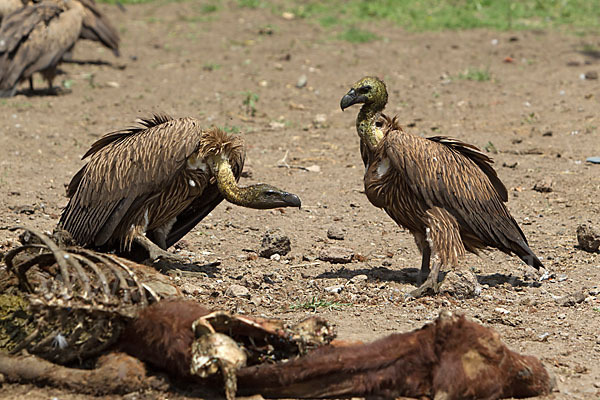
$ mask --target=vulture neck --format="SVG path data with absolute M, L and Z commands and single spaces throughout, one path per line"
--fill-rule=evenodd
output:
M 379 118 L 385 106 L 385 103 L 382 107 L 373 103 L 369 104 L 365 103 L 361 108 L 356 120 L 356 124 L 359 137 L 368 145 L 371 150 L 374 150 L 377 146 L 379 142 L 383 137 L 383 131 L 376 126 L 376 122 Z
M 240 187 L 237 182 L 228 159 L 223 156 L 215 157 L 215 167 L 216 179 L 219 191 L 227 201 L 237 205 L 247 207 L 251 201 L 250 197 L 251 191 L 250 187 Z

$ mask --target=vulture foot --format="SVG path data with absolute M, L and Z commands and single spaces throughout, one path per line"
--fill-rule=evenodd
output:
M 435 294 L 439 293 L 439 288 L 440 284 L 438 281 L 438 276 L 441 268 L 441 264 L 436 256 L 436 259 L 430 272 L 425 282 L 416 289 L 410 292 L 410 296 L 417 298 L 422 297 L 429 294 Z M 420 281 L 426 270 L 422 269 L 420 272 L 418 280 Z
M 168 267 L 173 264 L 180 265 L 190 264 L 190 259 L 169 252 L 163 249 L 146 237 L 147 236 L 139 235 L 134 238 L 134 242 L 143 248 L 147 253 L 147 258 L 143 261 L 144 264 L 153 266 L 159 269 L 163 269 L 163 267 Z
M 410 292 L 410 296 L 415 298 L 419 298 L 429 294 L 437 294 L 439 291 L 439 284 L 437 281 L 437 275 L 435 278 L 435 282 L 430 276 L 421 286 L 414 290 Z

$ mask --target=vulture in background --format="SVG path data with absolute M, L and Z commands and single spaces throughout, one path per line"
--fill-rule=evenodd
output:
M 83 23 L 79 37 L 83 39 L 87 39 L 99 42 L 112 51 L 115 56 L 119 56 L 119 42 L 120 40 L 118 32 L 103 13 L 99 9 L 94 0 L 73 0 L 82 4 L 84 11 Z M 42 0 L 0 0 L 0 22 L 10 14 L 24 7 L 40 3 Z M 62 0 L 49 0 L 60 6 Z
M 142 120 L 140 126 L 107 134 L 94 143 L 83 157 L 90 160 L 73 177 L 67 189 L 67 195 L 70 199 L 60 218 L 58 228 L 68 231 L 77 243 L 84 246 L 128 252 L 134 242 L 146 251 L 151 261 L 160 258 L 180 261 L 166 250 L 188 232 L 224 199 L 244 207 L 259 209 L 283 207 L 300 207 L 301 203 L 297 196 L 266 184 L 259 184 L 243 187 L 237 184 L 244 164 L 245 150 L 242 139 L 229 135 L 219 128 L 202 129 L 199 121 L 193 118 L 174 119 L 163 115 L 156 115 L 151 118 Z
M 51 92 L 53 88 L 52 83 L 56 75 L 57 66 L 65 53 L 71 49 L 80 34 L 84 11 L 83 6 L 78 1 L 72 0 L 59 1 L 43 1 L 31 6 L 24 7 L 10 14 L 4 19 L 0 28 L 0 97 L 9 97 L 15 95 L 17 84 L 22 80 L 29 79 L 32 90 L 32 74 L 40 71 L 48 83 Z
M 399 225 L 409 230 L 422 254 L 422 262 L 419 280 L 422 285 L 411 293 L 415 297 L 423 296 L 430 291 L 437 292 L 439 288 L 438 277 L 441 267 L 455 266 L 460 258 L 468 251 L 476 254 L 481 248 L 492 247 L 508 254 L 515 254 L 529 265 L 538 269 L 544 266 L 530 248 L 524 234 L 504 204 L 508 199 L 507 191 L 491 165 L 493 161 L 476 147 L 458 140 L 440 136 L 424 138 L 405 132 L 396 120 L 381 114 L 387 103 L 388 95 L 384 82 L 375 77 L 365 77 L 354 84 L 347 94 L 342 97 L 340 105 L 342 110 L 354 104 L 363 104 L 358 114 L 356 125 L 361 142 L 361 152 L 365 167 L 364 184 L 367 197 L 374 206 L 381 208 Z M 430 260 L 434 264 L 430 270 Z
M 26 4 L 27 0 L 21 1 L 23 0 L 0 0 L 0 23 L 1 23 L 3 19 L 11 13 L 21 8 Z

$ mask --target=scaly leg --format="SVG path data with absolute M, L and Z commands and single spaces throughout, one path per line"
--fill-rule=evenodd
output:
M 423 250 L 422 258 L 422 262 L 421 269 L 418 276 L 417 283 L 420 286 L 429 275 L 430 273 L 430 264 L 431 252 L 431 248 L 427 245 Z
M 180 257 L 161 248 L 145 236 L 141 234 L 136 234 L 133 241 L 147 251 L 148 255 L 148 259 L 144 262 L 151 264 L 159 260 L 164 261 L 168 263 L 183 264 L 188 264 L 190 261 L 182 257 Z
M 417 298 L 421 297 L 430 293 L 435 294 L 439 292 L 439 287 L 440 283 L 438 282 L 439 274 L 442 264 L 440 258 L 436 255 L 434 255 L 433 260 L 433 266 L 425 282 L 416 289 L 410 292 L 410 296 Z

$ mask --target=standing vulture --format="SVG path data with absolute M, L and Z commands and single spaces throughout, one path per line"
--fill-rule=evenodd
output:
M 23 7 L 26 0 L 22 1 L 23 0 L 0 0 L 0 23 L 2 22 L 3 18 L 7 16 L 11 13 Z
M 529 247 L 524 234 L 504 204 L 508 198 L 507 191 L 491 165 L 493 161 L 476 147 L 458 140 L 440 136 L 424 138 L 404 132 L 395 117 L 391 119 L 381 113 L 387 104 L 388 95 L 384 82 L 375 77 L 365 77 L 354 84 L 347 94 L 340 100 L 342 110 L 354 104 L 363 103 L 355 123 L 361 142 L 361 153 L 366 169 L 364 177 L 365 193 L 372 204 L 383 209 L 398 224 L 411 232 L 422 255 L 422 262 L 419 283 L 428 274 L 426 281 L 410 294 L 416 297 L 422 296 L 430 290 L 438 292 L 438 275 L 442 266 L 454 266 L 466 251 L 474 253 L 483 248 L 494 247 L 508 254 L 514 253 L 526 263 L 538 269 L 544 266 Z M 430 271 L 430 259 L 434 260 Z
M 83 23 L 79 37 L 83 39 L 87 39 L 99 42 L 112 51 L 115 56 L 119 56 L 119 42 L 120 40 L 118 32 L 103 13 L 99 9 L 94 0 L 73 0 L 81 3 L 84 9 Z M 0 0 L 0 22 L 11 13 L 25 7 L 37 4 L 45 0 Z M 62 0 L 50 0 L 60 7 Z
M 232 203 L 249 208 L 264 209 L 280 207 L 300 207 L 301 203 L 297 196 L 266 184 L 259 184 L 243 187 L 237 184 L 245 159 L 244 142 L 238 137 L 231 136 L 218 128 L 202 129 L 199 121 L 193 118 L 174 119 L 163 115 L 156 115 L 152 118 L 141 120 L 141 126 L 107 134 L 94 143 L 82 158 L 90 157 L 89 162 L 76 173 L 67 188 L 67 195 L 70 199 L 60 218 L 59 227 L 69 232 L 77 243 L 84 246 L 115 249 L 129 251 L 133 242 L 145 249 L 152 260 L 159 258 L 175 258 L 165 250 L 186 234 L 225 198 Z
M 21 8 L 4 19 L 0 28 L 0 97 L 9 97 L 14 95 L 18 82 L 28 78 L 32 87 L 32 74 L 40 71 L 48 83 L 50 91 L 52 88 L 52 82 L 56 74 L 57 66 L 64 54 L 72 48 L 80 33 L 84 14 L 83 6 L 77 0 L 61 0 L 60 2 L 50 1 L 44 1 L 34 5 Z

